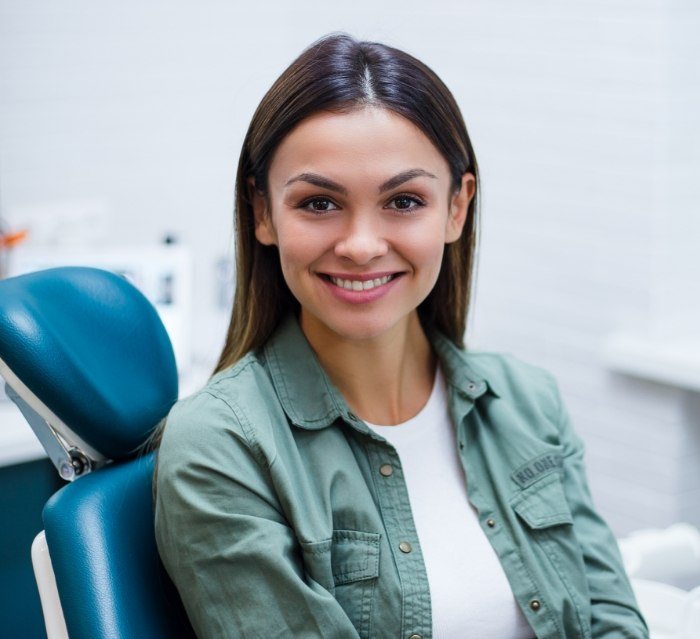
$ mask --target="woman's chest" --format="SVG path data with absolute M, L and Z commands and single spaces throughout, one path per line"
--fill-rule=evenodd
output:
M 504 583 L 510 587 L 511 614 L 515 623 L 524 619 L 543 636 L 564 636 L 564 628 L 574 628 L 584 638 L 588 633 L 585 608 L 588 604 L 581 553 L 572 530 L 572 520 L 562 483 L 561 452 L 557 445 L 533 435 L 500 439 L 485 430 L 484 417 L 477 414 L 471 422 L 468 417 L 455 429 L 452 459 L 416 449 L 404 459 L 394 445 L 342 424 L 321 431 L 305 432 L 295 441 L 295 451 L 287 462 L 287 515 L 298 534 L 306 578 L 315 580 L 337 598 L 363 637 L 373 637 L 372 628 L 398 628 L 424 638 L 432 635 L 434 606 L 438 600 L 440 585 L 460 583 L 449 606 L 463 600 L 464 612 L 484 577 L 464 554 L 467 547 L 479 550 L 482 571 L 491 572 L 502 597 Z M 445 555 L 436 555 L 438 541 L 453 552 L 452 572 Z M 460 513 L 472 516 L 471 529 L 453 524 Z M 568 610 L 568 626 L 559 619 Z M 440 535 L 440 528 L 448 526 L 451 533 Z

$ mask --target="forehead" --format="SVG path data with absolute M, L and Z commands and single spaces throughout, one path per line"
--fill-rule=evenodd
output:
M 277 148 L 270 166 L 269 177 L 271 187 L 281 187 L 292 174 L 307 170 L 315 170 L 340 180 L 354 177 L 380 182 L 388 176 L 410 168 L 420 167 L 434 173 L 441 182 L 449 179 L 449 166 L 439 151 L 422 131 L 412 122 L 400 115 L 385 109 L 368 107 L 341 114 L 325 112 L 316 113 L 300 122 L 283 140 Z

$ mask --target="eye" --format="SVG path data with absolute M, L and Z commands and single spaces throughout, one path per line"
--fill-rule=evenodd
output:
M 298 207 L 302 209 L 314 213 L 322 213 L 334 210 L 328 206 L 334 207 L 336 206 L 330 199 L 323 197 L 314 197 L 302 202 Z
M 415 196 L 407 194 L 400 194 L 392 198 L 391 202 L 400 204 L 396 207 L 388 207 L 401 212 L 405 212 L 412 213 L 417 209 L 425 206 L 424 202 L 419 198 Z M 414 206 L 410 206 L 411 201 L 416 204 Z

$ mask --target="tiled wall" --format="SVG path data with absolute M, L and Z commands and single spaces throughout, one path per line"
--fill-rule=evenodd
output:
M 192 245 L 196 258 L 195 351 L 203 362 L 217 357 L 226 317 L 214 310 L 216 260 L 230 252 L 233 182 L 239 147 L 256 104 L 277 75 L 303 47 L 325 32 L 338 29 L 405 48 L 431 65 L 452 89 L 462 107 L 483 172 L 482 251 L 469 343 L 475 348 L 506 351 L 550 369 L 557 376 L 573 421 L 587 443 L 590 480 L 596 502 L 618 533 L 686 518 L 700 525 L 700 427 L 695 400 L 680 390 L 607 372 L 600 353 L 609 332 L 660 324 L 691 331 L 700 315 L 693 291 L 693 251 L 700 238 L 697 217 L 698 130 L 698 11 L 690 1 L 606 0 L 563 3 L 544 1 L 382 2 L 356 1 L 346 8 L 311 1 L 254 3 L 205 2 L 50 2 L 1 0 L 0 5 L 0 202 L 3 214 L 17 225 L 30 224 L 37 242 L 58 236 L 95 242 L 154 242 L 170 230 Z

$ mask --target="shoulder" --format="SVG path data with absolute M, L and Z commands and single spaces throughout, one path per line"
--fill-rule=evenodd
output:
M 260 424 L 269 420 L 260 418 L 269 414 L 269 408 L 273 401 L 269 376 L 256 355 L 251 352 L 229 367 L 213 375 L 202 388 L 190 395 L 179 399 L 173 406 L 167 416 L 158 455 L 160 464 L 164 459 L 170 466 L 180 463 L 191 464 L 199 459 L 217 459 L 225 449 L 229 453 L 244 447 L 257 457 L 262 454 L 260 450 Z
M 476 375 L 486 380 L 502 399 L 519 404 L 531 404 L 536 403 L 543 407 L 548 412 L 556 412 L 560 401 L 558 385 L 555 377 L 550 371 L 543 367 L 523 359 L 511 353 L 486 351 L 465 351 L 467 363 Z
M 498 413 L 508 422 L 513 423 L 515 414 L 522 417 L 532 432 L 538 432 L 546 439 L 563 444 L 567 450 L 583 450 L 583 441 L 576 431 L 561 393 L 560 387 L 555 376 L 547 369 L 508 353 L 480 352 L 469 352 L 469 359 L 472 370 L 476 371 L 494 387 L 501 400 L 505 400 Z
M 511 353 L 487 351 L 471 351 L 465 351 L 467 361 L 474 370 L 488 380 L 493 379 L 494 383 L 505 389 L 512 387 L 518 388 L 524 385 L 551 385 L 554 381 L 554 377 L 550 371 L 543 367 L 523 359 Z

